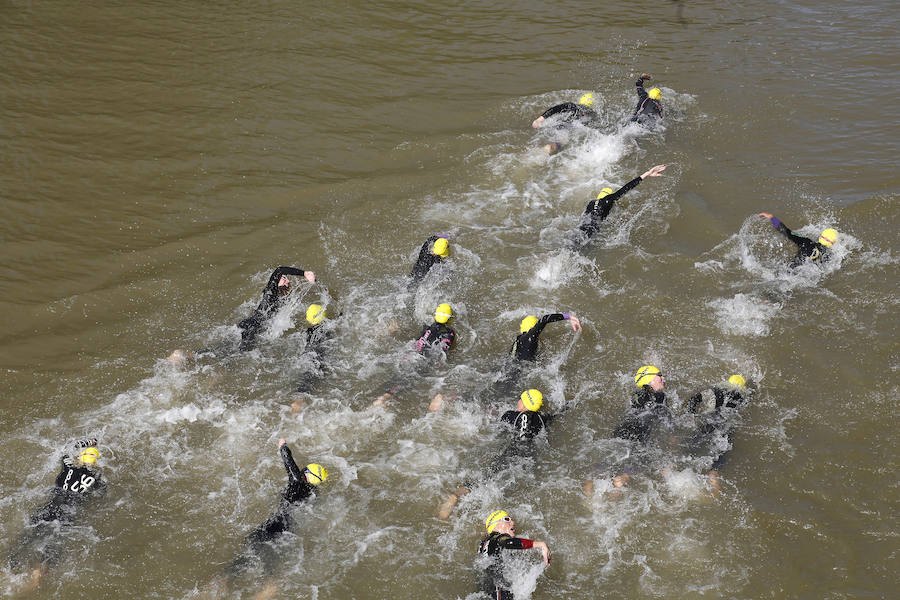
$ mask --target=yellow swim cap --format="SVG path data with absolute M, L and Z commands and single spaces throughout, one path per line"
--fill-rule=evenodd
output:
M 592 93 L 586 93 L 579 98 L 579 104 L 586 106 L 592 106 L 594 102 L 594 98 Z
M 656 100 L 660 100 L 661 96 L 661 92 L 659 88 L 652 88 L 648 93 L 648 98 Z
M 437 308 L 434 316 L 435 320 L 439 323 L 446 323 L 453 317 L 453 313 L 452 309 L 450 305 L 446 303 L 441 303 Z
M 838 237 L 838 233 L 835 229 L 830 228 L 823 230 L 818 239 L 818 243 L 826 247 L 831 248 L 836 241 Z
M 449 254 L 449 241 L 445 238 L 439 238 L 433 242 L 432 251 L 434 254 L 443 257 L 447 257 Z
M 639 388 L 645 385 L 649 385 L 657 375 L 661 375 L 661 371 L 657 367 L 650 365 L 645 365 L 638 370 L 635 376 L 635 383 Z
M 497 524 L 504 519 L 509 517 L 508 513 L 503 510 L 496 510 L 489 515 L 485 520 L 485 525 L 488 533 L 492 533 Z
M 306 311 L 306 319 L 309 324 L 314 325 L 320 324 L 326 317 L 326 312 L 323 306 L 319 304 L 311 304 Z
M 598 200 L 603 198 L 608 195 L 613 193 L 613 191 L 610 187 L 605 187 L 604 189 L 603 187 L 597 197 Z
M 81 451 L 78 458 L 82 464 L 95 464 L 98 459 L 100 455 L 98 449 L 95 447 L 88 447 Z
M 304 472 L 307 482 L 313 485 L 317 486 L 326 481 L 328 477 L 328 472 L 321 464 L 312 463 L 308 464 Z
M 747 383 L 745 378 L 739 374 L 734 374 L 728 379 L 729 384 L 733 386 L 741 389 L 745 388 Z
M 538 322 L 538 318 L 534 316 L 530 315 L 522 319 L 520 326 L 520 332 L 524 333 L 532 329 Z
M 543 403 L 543 395 L 538 389 L 530 389 L 525 391 L 521 395 L 521 399 L 526 409 L 530 411 L 536 411 L 540 409 Z

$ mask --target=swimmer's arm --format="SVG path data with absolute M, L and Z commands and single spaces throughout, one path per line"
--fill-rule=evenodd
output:
M 541 116 L 545 119 L 560 113 L 569 112 L 577 112 L 579 106 L 571 102 L 566 102 L 561 104 L 554 106 L 546 110 Z
M 299 468 L 293 458 L 290 449 L 286 444 L 281 444 L 281 439 L 279 451 L 289 478 L 293 481 L 302 481 L 303 477 L 303 473 Z
M 775 229 L 799 247 L 803 247 L 808 244 L 813 243 L 809 238 L 795 234 L 776 217 L 769 213 L 759 213 L 760 218 L 767 218 Z
M 639 99 L 643 100 L 647 95 L 647 93 L 643 86 L 645 79 L 650 80 L 651 78 L 649 74 L 643 73 L 636 82 L 636 88 Z

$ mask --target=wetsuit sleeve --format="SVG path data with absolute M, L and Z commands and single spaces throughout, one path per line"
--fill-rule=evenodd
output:
M 541 116 L 545 119 L 558 114 L 563 113 L 577 113 L 577 105 L 571 102 L 567 102 L 552 107 L 546 110 Z
M 516 418 L 519 412 L 511 410 L 506 412 L 500 417 L 501 424 L 510 426 L 514 426 Z
M 643 100 L 646 96 L 647 98 L 647 93 L 643 86 L 644 84 L 644 80 L 641 76 L 636 82 L 636 89 L 639 99 L 639 100 Z
M 540 334 L 545 326 L 550 323 L 568 319 L 568 314 L 558 313 L 553 313 L 551 314 L 544 315 L 538 320 L 537 324 L 527 333 L 533 333 L 536 337 Z
M 450 346 L 451 348 L 454 343 L 456 338 L 455 330 L 448 328 L 442 337 L 440 343 L 440 347 L 445 351 L 449 350 Z
M 498 540 L 499 545 L 503 548 L 508 549 L 526 550 L 533 548 L 533 540 L 525 538 L 513 537 L 509 537 Z
M 263 296 L 258 309 L 265 311 L 267 307 L 275 306 L 278 298 L 278 283 L 282 275 L 291 275 L 304 276 L 305 270 L 286 266 L 280 266 L 273 271 L 263 291 Z
M 303 477 L 303 473 L 299 468 L 293 458 L 289 448 L 286 444 L 280 447 L 280 452 L 285 468 L 290 479 L 295 482 L 304 481 Z
M 416 262 L 410 275 L 415 283 L 423 279 L 433 265 L 439 258 L 431 252 L 431 246 L 440 236 L 433 235 L 422 245 Z
M 772 217 L 771 220 L 772 226 L 783 235 L 797 246 L 805 254 L 811 254 L 815 247 L 816 243 L 808 238 L 795 234 L 776 217 Z

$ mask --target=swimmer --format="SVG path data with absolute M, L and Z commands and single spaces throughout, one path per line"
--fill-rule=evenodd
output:
M 226 569 L 229 584 L 249 568 L 257 564 L 261 565 L 266 576 L 271 577 L 280 560 L 272 543 L 284 533 L 293 530 L 294 523 L 291 513 L 297 506 L 314 498 L 318 487 L 328 479 L 328 472 L 322 465 L 313 463 L 300 471 L 284 438 L 278 440 L 278 448 L 288 476 L 288 482 L 281 494 L 278 508 L 265 522 L 254 529 L 246 538 L 247 546 Z M 274 591 L 274 584 L 268 583 L 263 591 L 270 592 Z
M 598 231 L 600 223 L 606 219 L 612 208 L 615 201 L 639 184 L 647 177 L 659 177 L 666 168 L 666 165 L 657 165 L 636 178 L 628 182 L 618 190 L 614 192 L 608 187 L 601 190 L 596 199 L 589 202 L 584 211 L 579 229 L 583 233 L 585 242 L 589 241 Z
M 303 276 L 309 283 L 316 283 L 315 272 L 284 266 L 280 266 L 273 271 L 263 291 L 262 298 L 259 304 L 250 317 L 239 322 L 238 326 L 241 330 L 240 350 L 248 350 L 253 348 L 256 338 L 271 317 L 283 303 L 283 298 L 290 292 L 291 282 L 288 275 Z
M 483 572 L 481 580 L 480 591 L 488 593 L 495 600 L 514 600 L 514 596 L 509 589 L 510 585 L 503 574 L 501 555 L 503 551 L 512 550 L 523 550 L 534 549 L 540 551 L 544 565 L 550 565 L 551 552 L 546 542 L 515 537 L 515 523 L 505 510 L 498 510 L 491 513 L 485 520 L 485 525 L 488 535 L 479 543 L 479 555 L 491 557 Z
M 686 440 L 687 451 L 693 455 L 711 455 L 713 459 L 712 465 L 707 474 L 710 490 L 715 497 L 720 493 L 720 481 L 719 472 L 724 461 L 727 450 L 722 449 L 731 447 L 731 435 L 735 426 L 734 422 L 738 411 L 747 403 L 754 389 L 753 383 L 748 384 L 746 378 L 739 374 L 733 374 L 725 385 L 721 387 L 715 386 L 692 395 L 686 406 L 688 411 L 698 415 L 696 431 Z M 721 445 L 715 441 L 724 439 L 728 443 Z
M 409 289 L 412 290 L 418 286 L 425 277 L 434 264 L 443 262 L 449 255 L 450 251 L 449 246 L 448 236 L 442 235 L 433 235 L 422 245 L 416 262 L 410 275 Z
M 456 332 L 448 325 L 455 315 L 450 305 L 446 303 L 442 303 L 436 309 L 434 316 L 434 322 L 430 325 L 425 325 L 419 338 L 415 343 L 416 351 L 422 354 L 426 353 L 432 348 L 441 350 L 444 354 L 453 346 L 456 340 Z
M 652 79 L 650 75 L 643 73 L 636 83 L 636 89 L 639 99 L 633 115 L 630 120 L 633 122 L 637 122 L 645 125 L 653 123 L 662 118 L 661 95 L 660 89 L 655 87 L 649 90 L 649 92 L 644 89 L 644 81 Z
M 504 412 L 499 422 L 501 432 L 510 436 L 509 444 L 489 464 L 486 475 L 492 477 L 502 470 L 512 458 L 519 457 L 531 458 L 535 452 L 534 440 L 550 423 L 567 410 L 568 405 L 557 413 L 549 414 L 540 411 L 543 405 L 543 393 L 536 389 L 529 389 L 521 393 L 515 409 Z M 438 510 L 438 517 L 447 520 L 461 497 L 469 493 L 472 485 L 466 483 L 460 486 L 443 501 Z
M 554 313 L 543 315 L 540 319 L 530 315 L 524 318 L 520 324 L 520 332 L 510 349 L 510 356 L 517 360 L 526 361 L 534 361 L 538 350 L 538 338 L 547 324 L 563 320 L 569 320 L 573 331 L 577 333 L 582 330 L 580 320 L 575 316 L 569 313 Z
M 546 120 L 556 116 L 558 123 L 557 128 L 565 127 L 574 123 L 588 124 L 597 118 L 597 114 L 591 108 L 594 102 L 594 97 L 592 93 L 586 93 L 581 96 L 578 103 L 566 102 L 552 107 L 548 109 L 533 121 L 532 127 L 536 129 L 542 128 Z
M 655 431 L 661 426 L 667 426 L 671 424 L 672 415 L 668 405 L 664 389 L 665 385 L 665 376 L 657 367 L 650 365 L 645 365 L 638 370 L 635 376 L 636 389 L 632 396 L 631 406 L 626 413 L 623 421 L 613 432 L 614 437 L 635 441 L 641 444 L 646 444 Z
M 75 443 L 75 448 L 79 455 L 73 460 L 67 453 L 61 457 L 61 470 L 55 481 L 55 485 L 46 504 L 30 516 L 28 525 L 11 550 L 8 561 L 11 569 L 17 571 L 23 568 L 31 568 L 31 579 L 24 591 L 34 590 L 39 586 L 41 578 L 48 569 L 58 564 L 63 557 L 63 537 L 60 529 L 76 523 L 81 508 L 89 499 L 105 494 L 106 484 L 96 466 L 100 456 L 96 438 Z
M 763 219 L 769 220 L 773 227 L 798 247 L 797 253 L 789 264 L 793 268 L 799 266 L 808 260 L 817 264 L 822 264 L 828 261 L 830 257 L 829 249 L 832 248 L 838 237 L 838 233 L 835 229 L 829 228 L 822 231 L 817 242 L 805 237 L 795 234 L 776 217 L 769 213 L 762 212 L 757 215 Z

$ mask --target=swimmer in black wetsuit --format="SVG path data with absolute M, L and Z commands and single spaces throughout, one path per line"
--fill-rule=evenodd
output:
M 652 88 L 649 92 L 644 89 L 644 80 L 650 80 L 651 76 L 645 73 L 640 76 L 636 83 L 636 89 L 639 99 L 633 115 L 630 120 L 636 122 L 646 125 L 656 122 L 662 118 L 662 109 L 660 101 L 661 97 L 661 92 L 659 88 Z
M 517 360 L 526 361 L 535 361 L 538 349 L 538 338 L 547 324 L 563 320 L 569 320 L 574 332 L 578 332 L 582 330 L 579 318 L 569 313 L 554 313 L 543 315 L 540 319 L 530 315 L 523 319 L 520 325 L 520 332 L 510 349 L 510 356 Z
M 538 389 L 530 389 L 522 392 L 515 409 L 504 412 L 499 421 L 500 430 L 511 439 L 505 449 L 492 459 L 487 469 L 486 476 L 492 477 L 502 470 L 512 458 L 532 457 L 535 450 L 534 439 L 554 420 L 567 410 L 568 405 L 558 412 L 551 414 L 540 412 L 543 402 L 543 395 Z M 464 483 L 440 505 L 438 514 L 441 519 L 447 519 L 460 498 L 469 493 L 473 484 Z
M 664 387 L 665 377 L 657 367 L 648 365 L 638 370 L 635 376 L 635 382 L 638 388 L 632 396 L 631 405 L 622 422 L 613 432 L 614 437 L 635 441 L 641 444 L 646 444 L 655 431 L 661 426 L 666 426 L 670 424 L 672 415 L 667 403 Z
M 761 218 L 769 220 L 773 227 L 798 247 L 797 253 L 791 261 L 790 266 L 794 268 L 799 266 L 808 260 L 817 264 L 822 264 L 828 261 L 830 257 L 829 249 L 832 248 L 838 237 L 837 231 L 830 228 L 824 230 L 819 237 L 817 242 L 805 237 L 795 234 L 776 217 L 769 213 L 762 212 L 757 215 Z
M 542 541 L 536 541 L 525 538 L 515 537 L 515 523 L 505 510 L 498 510 L 491 513 L 485 520 L 485 524 L 488 535 L 479 544 L 479 555 L 485 557 L 481 562 L 482 572 L 478 590 L 489 594 L 493 600 L 514 600 L 514 596 L 509 589 L 510 585 L 503 574 L 501 554 L 506 550 L 522 550 L 535 549 L 541 552 L 544 565 L 550 565 L 551 553 L 547 544 Z
M 63 541 L 60 534 L 61 528 L 75 523 L 82 507 L 91 498 L 105 494 L 106 484 L 96 469 L 96 463 L 99 457 L 96 439 L 80 441 L 74 445 L 79 454 L 74 460 L 67 454 L 61 458 L 61 470 L 56 479 L 48 501 L 43 507 L 30 516 L 28 525 L 11 550 L 8 561 L 11 569 L 15 571 L 30 566 L 32 578 L 25 589 L 32 590 L 38 587 L 41 578 L 49 568 L 58 564 L 63 554 Z
M 453 346 L 456 340 L 456 333 L 448 324 L 454 316 L 452 309 L 448 303 L 442 303 L 437 307 L 434 317 L 435 321 L 430 325 L 425 325 L 419 338 L 415 343 L 415 347 L 417 352 L 424 354 L 433 349 L 438 349 L 445 353 Z
M 667 165 L 657 165 L 638 177 L 630 181 L 614 193 L 611 188 L 602 188 L 596 199 L 589 202 L 586 207 L 582 217 L 582 222 L 579 227 L 584 243 L 588 243 L 598 230 L 600 223 L 605 220 L 612 208 L 615 201 L 639 184 L 647 177 L 660 177 Z
M 328 342 L 332 338 L 333 329 L 327 321 L 331 318 L 331 309 L 315 302 L 307 308 L 305 319 L 308 326 L 305 332 L 305 341 L 304 352 L 312 362 L 297 381 L 295 392 L 292 396 L 291 413 L 297 413 L 303 408 L 304 395 L 310 393 L 324 377 L 324 360 Z
M 247 548 L 238 555 L 226 570 L 229 580 L 237 578 L 253 565 L 260 564 L 265 574 L 270 577 L 280 560 L 272 545 L 283 533 L 293 530 L 292 510 L 300 504 L 314 497 L 318 486 L 327 480 L 328 472 L 323 466 L 315 463 L 307 465 L 304 470 L 300 470 L 293 458 L 284 438 L 278 441 L 279 451 L 288 475 L 288 482 L 281 495 L 278 508 L 266 521 L 254 529 L 246 538 Z M 266 589 L 272 588 L 270 583 Z
M 412 290 L 418 286 L 425 277 L 434 264 L 443 262 L 443 260 L 449 256 L 449 242 L 446 236 L 433 235 L 422 245 L 419 255 L 410 275 L 409 289 Z
M 268 321 L 282 304 L 282 299 L 290 290 L 291 283 L 287 276 L 291 275 L 302 276 L 312 284 L 316 281 L 315 274 L 311 271 L 284 266 L 280 266 L 273 271 L 263 291 L 262 298 L 259 304 L 250 317 L 239 322 L 238 326 L 241 330 L 241 339 L 240 349 L 244 351 L 253 348 L 256 338 Z
M 591 107 L 595 101 L 592 93 L 586 93 L 580 97 L 578 104 L 567 102 L 554 106 L 548 109 L 533 121 L 532 127 L 536 129 L 543 127 L 545 120 L 556 117 L 558 121 L 557 127 L 564 127 L 576 123 L 589 124 L 598 117 Z
M 688 411 L 698 415 L 696 429 L 685 441 L 686 451 L 693 456 L 711 456 L 712 464 L 707 475 L 710 489 L 714 495 L 718 495 L 720 488 L 719 471 L 725 459 L 725 454 L 731 446 L 731 435 L 734 428 L 737 412 L 748 402 L 753 389 L 741 374 L 733 374 L 725 387 L 713 387 L 694 394 L 689 400 L 686 407 Z
M 631 441 L 644 446 L 660 428 L 670 428 L 672 423 L 672 414 L 667 402 L 664 386 L 665 377 L 656 366 L 647 365 L 640 368 L 635 375 L 635 382 L 638 389 L 632 394 L 631 407 L 627 410 L 622 422 L 613 430 L 613 437 Z M 612 478 L 613 486 L 619 488 L 627 485 L 631 478 L 632 468 L 626 468 Z M 584 486 L 584 493 L 589 496 L 593 494 L 594 480 L 588 480 Z M 605 478 L 608 465 L 602 465 Z

